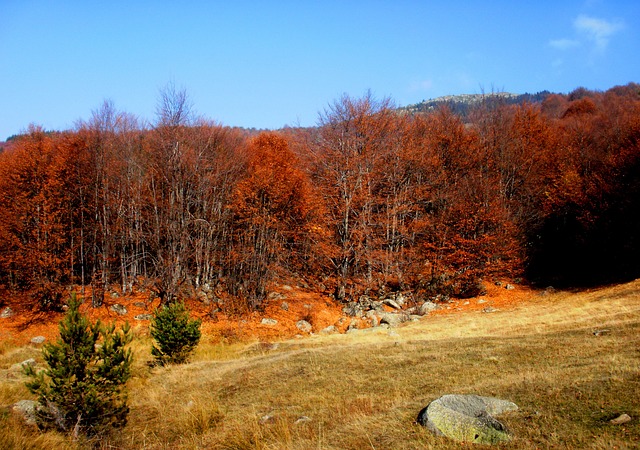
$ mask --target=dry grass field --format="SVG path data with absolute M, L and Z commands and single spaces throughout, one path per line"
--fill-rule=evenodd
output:
M 138 327 L 133 345 L 136 358 L 134 374 L 129 386 L 131 412 L 128 425 L 109 440 L 94 444 L 101 448 L 136 449 L 458 449 L 465 446 L 434 435 L 413 423 L 419 410 L 435 398 L 448 393 L 472 393 L 503 398 L 515 402 L 521 409 L 502 418 L 515 436 L 512 441 L 497 448 L 518 449 L 613 449 L 640 448 L 640 280 L 626 284 L 581 292 L 531 292 L 520 301 L 487 313 L 471 306 L 455 313 L 436 314 L 397 328 L 362 330 L 347 334 L 284 339 L 244 339 L 222 340 L 205 335 L 190 364 L 165 368 L 148 368 L 150 342 L 146 328 Z M 43 434 L 24 425 L 5 407 L 0 412 L 0 449 L 71 449 L 87 447 L 88 443 L 75 443 L 56 433 Z M 41 362 L 40 349 L 7 340 L 0 344 L 0 405 L 7 406 L 28 396 L 22 375 L 11 366 L 31 357 Z M 620 426 L 609 422 L 624 412 L 633 420 Z

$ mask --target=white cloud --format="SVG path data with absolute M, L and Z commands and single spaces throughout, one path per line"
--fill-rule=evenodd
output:
M 578 33 L 584 36 L 595 44 L 595 49 L 600 52 L 604 51 L 608 45 L 610 40 L 617 32 L 621 31 L 624 27 L 623 23 L 618 21 L 614 22 L 586 16 L 587 15 L 579 15 L 574 21 L 574 27 Z
M 554 48 L 560 50 L 567 50 L 581 46 L 579 40 L 569 39 L 557 39 L 549 41 L 549 45 Z

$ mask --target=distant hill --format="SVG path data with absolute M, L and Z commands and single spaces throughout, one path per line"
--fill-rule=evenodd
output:
M 552 93 L 548 91 L 542 91 L 535 94 L 515 94 L 506 92 L 502 92 L 486 94 L 472 94 L 450 95 L 422 101 L 422 102 L 399 108 L 399 110 L 413 113 L 418 112 L 427 112 L 432 111 L 442 106 L 446 106 L 454 113 L 464 118 L 467 117 L 472 110 L 483 103 L 501 103 L 506 104 L 541 103 Z

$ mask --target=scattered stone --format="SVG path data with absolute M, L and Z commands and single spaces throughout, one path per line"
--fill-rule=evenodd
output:
M 19 362 L 20 367 L 32 366 L 32 367 L 36 365 L 37 363 L 35 359 L 31 358 L 30 358 L 26 360 L 25 360 L 20 363 Z
M 343 308 L 343 312 L 348 316 L 353 317 L 362 317 L 363 313 L 362 309 L 358 303 L 354 302 L 350 302 Z
M 372 327 L 376 327 L 380 324 L 380 320 L 378 316 L 378 313 L 374 310 L 370 310 L 366 312 L 366 317 L 370 320 L 371 324 Z
M 264 318 L 261 320 L 261 324 L 264 325 L 275 325 L 279 322 L 277 320 L 269 318 Z
M 429 313 L 438 309 L 438 305 L 435 303 L 430 301 L 426 301 L 421 305 L 419 309 L 418 314 L 424 316 L 424 315 L 428 315 Z
M 127 309 L 124 305 L 118 304 L 113 304 L 109 309 L 119 315 L 125 315 L 128 313 Z
M 335 325 L 331 325 L 325 328 L 320 331 L 321 334 L 335 334 L 339 332 L 338 328 Z
M 289 304 L 286 302 L 282 302 L 281 307 L 282 310 L 287 311 L 289 310 Z
M 503 283 L 501 281 L 497 281 L 493 284 L 495 284 L 495 286 L 499 286 L 499 287 L 503 285 Z
M 381 301 L 372 301 L 370 307 L 370 309 L 375 311 L 378 312 L 384 312 L 383 302 Z
M 36 344 L 41 344 L 45 342 L 46 338 L 43 336 L 34 336 L 30 341 L 31 343 Z
M 267 414 L 267 415 L 262 416 L 260 419 L 260 423 L 262 424 L 271 423 L 275 421 L 275 417 Z
M 36 426 L 36 409 L 38 402 L 31 400 L 20 400 L 12 405 L 12 410 L 24 420 L 25 424 L 32 426 Z
M 483 298 L 481 298 L 477 300 L 478 305 L 479 304 L 482 304 L 487 302 L 487 300 Z
M 296 323 L 296 327 L 301 331 L 305 333 L 311 333 L 311 332 L 313 328 L 311 324 L 305 320 L 300 320 Z
M 547 296 L 556 293 L 556 289 L 552 286 L 549 286 L 539 293 L 540 296 Z
M 116 292 L 112 292 L 111 294 L 111 298 L 119 298 L 119 294 Z
M 291 291 L 294 289 L 291 286 L 287 285 L 282 285 L 282 289 L 286 291 Z
M 391 328 L 407 321 L 410 318 L 406 314 L 392 313 L 386 313 L 381 315 L 380 322 L 382 324 L 388 324 Z
M 488 306 L 482 309 L 483 314 L 484 313 L 492 313 L 498 311 L 498 309 L 492 307 L 492 306 Z
M 421 410 L 417 418 L 417 423 L 425 426 L 437 435 L 442 435 L 461 442 L 470 442 L 482 444 L 497 444 L 511 439 L 511 434 L 502 423 L 497 420 L 493 416 L 508 412 L 517 410 L 518 406 L 509 401 L 496 398 L 473 395 L 444 395 Z
M 147 306 L 146 303 L 142 302 L 136 302 L 135 301 L 134 306 L 141 308 L 145 308 L 146 310 Z
M 36 360 L 32 358 L 30 358 L 20 363 L 13 364 L 10 368 L 11 373 L 12 372 L 23 372 L 25 368 L 29 366 L 33 367 L 37 364 Z
M 510 284 L 507 284 L 503 287 L 507 290 L 512 290 L 516 288 L 514 286 Z
M 13 316 L 14 314 L 13 310 L 9 307 L 8 306 L 4 308 L 3 308 L 1 312 L 0 313 L 0 318 L 9 318 Z
M 147 321 L 151 320 L 153 316 L 150 314 L 141 314 L 134 316 L 135 321 L 136 320 L 143 321 Z
M 409 315 L 409 320 L 413 322 L 416 322 L 421 320 L 423 316 L 418 315 L 414 314 L 410 314 L 412 315 Z
M 383 303 L 395 309 L 400 310 L 401 308 L 400 304 L 393 299 L 389 298 L 383 300 Z
M 614 419 L 610 420 L 610 423 L 614 425 L 619 425 L 627 423 L 631 421 L 631 417 L 628 414 L 624 413 L 618 417 Z
M 596 336 L 600 336 L 606 334 L 607 334 L 611 331 L 608 329 L 597 329 L 593 331 L 593 335 Z
M 296 425 L 297 425 L 310 422 L 311 420 L 309 417 L 305 416 L 301 416 L 293 423 Z

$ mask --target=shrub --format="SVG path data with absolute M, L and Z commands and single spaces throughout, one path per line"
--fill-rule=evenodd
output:
M 132 353 L 127 347 L 132 338 L 128 323 L 121 330 L 115 331 L 115 325 L 104 326 L 99 322 L 92 324 L 87 317 L 79 312 L 80 302 L 72 295 L 67 313 L 59 325 L 60 335 L 56 343 L 45 344 L 42 355 L 49 368 L 36 373 L 31 366 L 25 367 L 25 373 L 32 379 L 25 384 L 31 392 L 38 395 L 38 405 L 36 409 L 36 419 L 40 428 L 46 429 L 55 428 L 61 431 L 73 433 L 75 439 L 79 435 L 94 436 L 104 434 L 112 429 L 125 426 L 129 410 L 125 385 L 131 374 Z
M 161 365 L 172 364 L 178 364 L 186 362 L 187 358 L 197 345 L 201 336 L 200 328 L 201 320 L 197 319 L 190 319 L 184 303 L 180 302 L 174 302 L 155 311 L 151 326 L 151 336 L 155 340 L 157 345 L 152 345 L 152 354 L 156 362 Z

